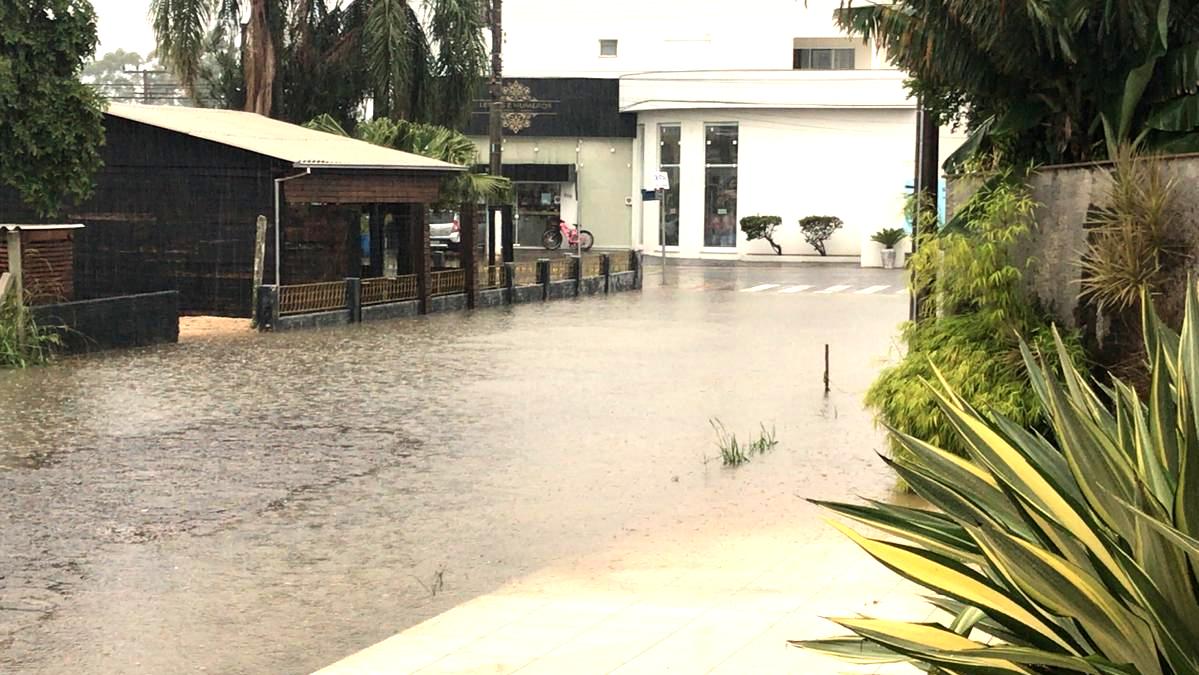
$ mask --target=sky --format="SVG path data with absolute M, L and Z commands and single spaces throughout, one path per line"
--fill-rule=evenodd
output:
M 97 14 L 99 42 L 97 57 L 117 49 L 140 52 L 143 56 L 154 49 L 154 37 L 148 18 L 149 0 L 91 0 Z

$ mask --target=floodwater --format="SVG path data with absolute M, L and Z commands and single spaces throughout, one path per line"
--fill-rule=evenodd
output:
M 50 367 L 0 375 L 0 673 L 305 673 L 553 562 L 601 550 L 627 538 L 701 523 L 733 508 L 761 523 L 808 513 L 802 497 L 885 496 L 892 481 L 873 454 L 882 444 L 859 403 L 906 313 L 906 295 L 742 293 L 756 283 L 901 285 L 899 274 L 846 269 L 680 268 L 662 281 L 651 268 L 643 292 L 288 334 L 224 335 L 166 347 L 63 360 Z M 719 466 L 710 418 L 743 436 L 761 423 L 776 429 L 779 447 L 736 471 Z M 832 393 L 823 396 L 824 344 L 831 344 Z

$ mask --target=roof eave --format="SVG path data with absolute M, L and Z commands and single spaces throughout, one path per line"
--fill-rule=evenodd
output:
M 387 165 L 353 164 L 338 164 L 318 162 L 314 163 L 310 162 L 297 161 L 292 165 L 297 168 L 307 169 L 352 170 L 410 171 L 421 171 L 451 173 L 468 171 L 468 167 L 448 164 L 444 166 L 409 166 Z

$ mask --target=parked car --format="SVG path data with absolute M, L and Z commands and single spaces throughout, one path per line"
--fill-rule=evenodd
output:
M 461 242 L 460 233 L 460 220 L 457 212 L 451 211 L 431 211 L 429 215 L 430 236 L 431 246 L 457 249 Z

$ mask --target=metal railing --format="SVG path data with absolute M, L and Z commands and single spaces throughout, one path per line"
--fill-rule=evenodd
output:
M 478 268 L 477 278 L 479 288 L 486 289 L 499 288 L 504 286 L 504 268 L 500 266 L 492 266 L 480 265 Z
M 584 256 L 582 259 L 582 278 L 591 278 L 603 276 L 603 258 L 600 256 Z
M 562 281 L 574 279 L 575 260 L 571 258 L 561 258 L 550 261 L 549 266 L 549 275 L 550 281 Z
M 461 293 L 465 292 L 465 270 L 459 269 L 433 272 L 430 278 L 430 295 L 434 296 Z
M 291 285 L 279 286 L 279 315 L 286 315 L 343 309 L 348 308 L 347 285 L 344 281 L 325 282 Z
M 418 295 L 417 277 L 413 275 L 406 276 L 371 278 L 363 278 L 361 284 L 361 302 L 363 306 L 417 299 Z
M 513 273 L 514 277 L 513 282 L 513 286 L 524 286 L 535 285 L 541 282 L 538 276 L 538 266 L 536 262 L 519 262 L 512 265 Z
M 630 271 L 632 268 L 631 263 L 631 259 L 633 252 L 629 251 L 627 252 L 615 253 L 609 256 L 609 273 L 613 274 Z

